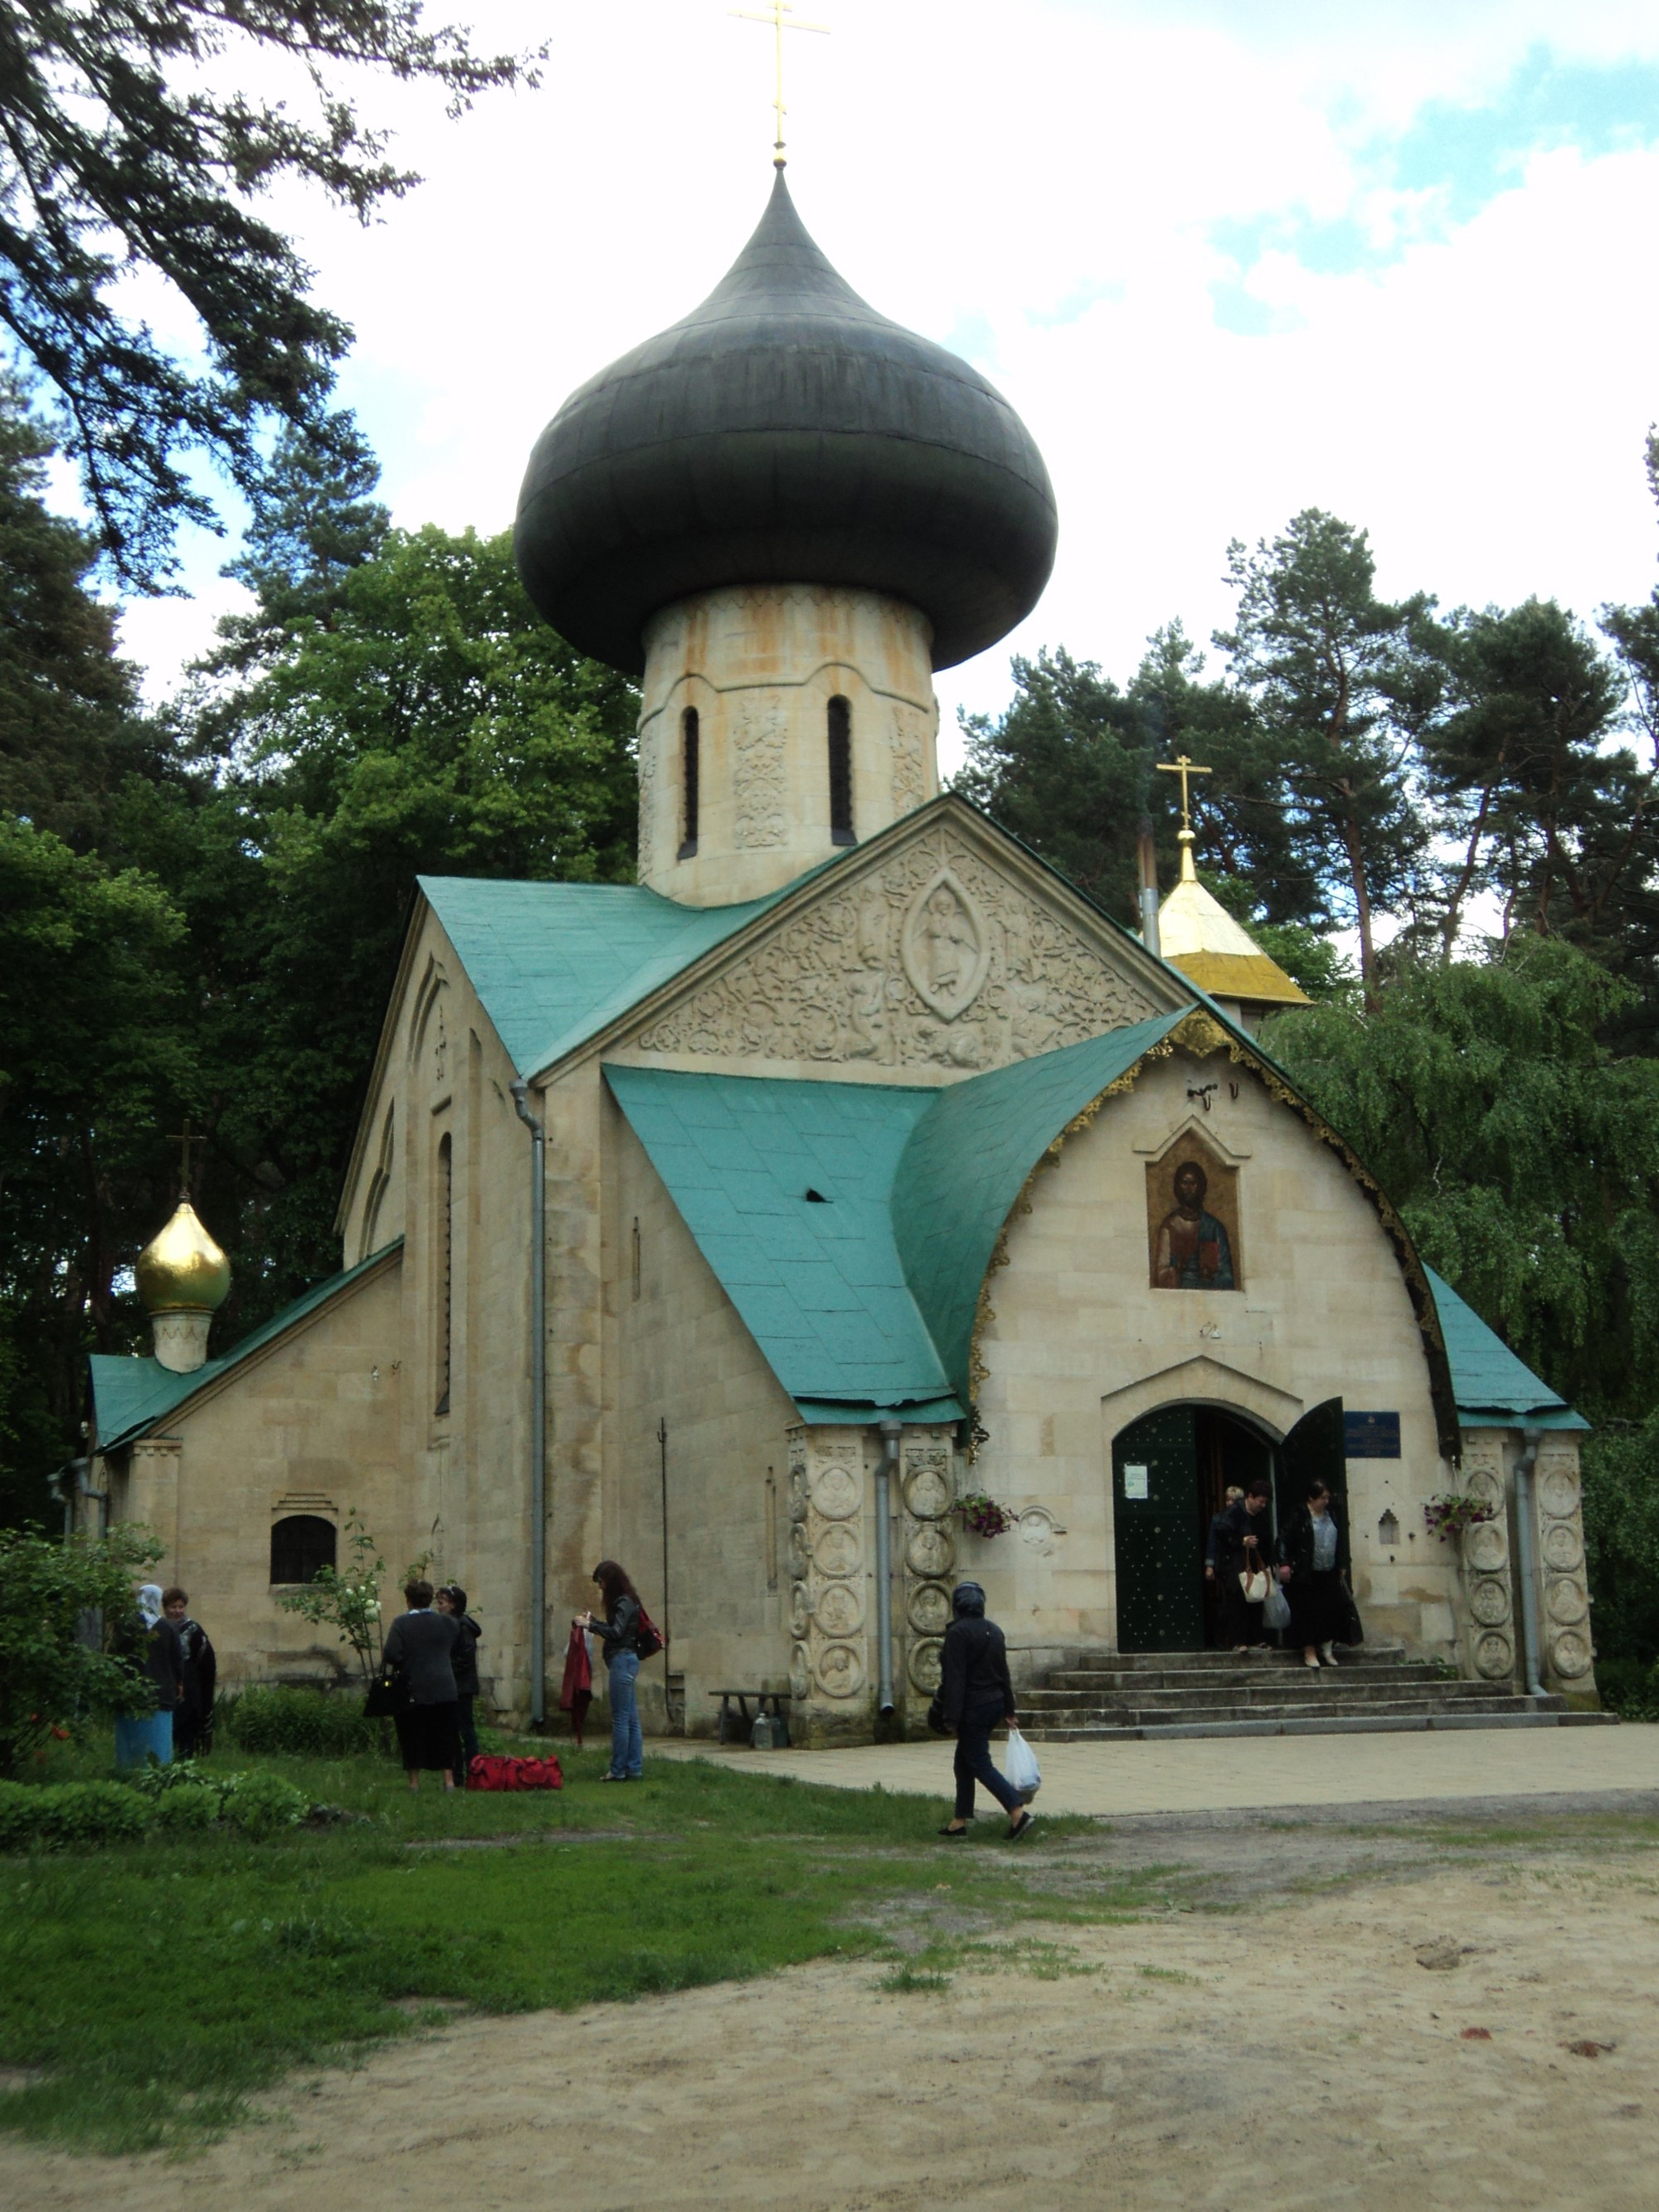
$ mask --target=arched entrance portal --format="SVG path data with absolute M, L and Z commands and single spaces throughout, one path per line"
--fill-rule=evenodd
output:
M 1341 1399 L 1335 1397 L 1311 1409 L 1278 1446 L 1249 1418 L 1211 1405 L 1189 1403 L 1161 1408 L 1121 1430 L 1112 1443 L 1118 1649 L 1127 1651 L 1193 1651 L 1206 1643 L 1203 1556 L 1211 1517 L 1221 1509 L 1226 1488 L 1266 1476 L 1275 1486 L 1267 1533 L 1302 1499 L 1309 1477 L 1317 1474 L 1329 1485 L 1342 1536 L 1341 1565 L 1348 1563 Z

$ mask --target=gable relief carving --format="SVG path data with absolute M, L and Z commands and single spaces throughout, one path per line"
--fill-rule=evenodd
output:
M 678 1054 L 896 1066 L 939 1065 L 975 1071 L 1010 1063 L 1145 1018 L 1158 1011 L 1136 982 L 941 825 L 854 885 L 824 896 L 755 951 L 655 1023 L 638 1038 L 641 1049 Z

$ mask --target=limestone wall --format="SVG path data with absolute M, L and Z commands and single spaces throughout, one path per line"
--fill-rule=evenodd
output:
M 1457 1656 L 1455 1561 L 1425 1536 L 1422 1504 L 1453 1483 L 1439 1449 L 1424 1349 L 1396 1258 L 1371 1205 L 1335 1152 L 1249 1073 L 1219 1055 L 1200 1060 L 1182 1051 L 1152 1063 L 1036 1176 L 1006 1238 L 1006 1266 L 993 1273 L 979 1349 L 986 1370 L 977 1402 L 988 1435 L 971 1481 L 1021 1512 L 1018 1533 L 990 1540 L 960 1539 L 961 1564 L 984 1582 L 1012 1643 L 1035 1647 L 1113 1644 L 1116 1629 L 1111 1468 L 1112 1440 L 1121 1428 L 1161 1405 L 1194 1400 L 1244 1413 L 1272 1439 L 1284 1437 L 1305 1412 L 1339 1395 L 1350 1407 L 1399 1411 L 1402 1456 L 1349 1462 L 1348 1495 L 1356 1594 L 1373 1638 L 1401 1638 L 1414 1650 Z M 1237 1178 L 1241 1289 L 1230 1291 L 1151 1288 L 1147 1171 L 1183 1135 L 1195 1135 Z M 1377 1530 L 1391 1511 L 1401 1534 L 1391 1554 L 1380 1550 Z
M 1491 1505 L 1494 1518 L 1473 1527 L 1455 1542 L 1461 1577 L 1460 1621 L 1465 1674 L 1504 1687 L 1525 1687 L 1521 1515 L 1528 1510 L 1516 1472 L 1527 1442 L 1519 1429 L 1474 1431 L 1468 1435 L 1458 1489 Z M 1584 1553 L 1578 1434 L 1570 1431 L 1546 1431 L 1540 1439 L 1530 1488 L 1533 1584 L 1540 1678 L 1543 1687 L 1583 1706 L 1598 1705 Z

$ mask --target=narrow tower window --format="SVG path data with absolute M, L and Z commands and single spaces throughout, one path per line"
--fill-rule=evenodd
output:
M 838 695 L 828 702 L 828 756 L 831 833 L 833 843 L 842 846 L 854 844 L 850 711 L 849 702 Z
M 682 811 L 683 836 L 678 856 L 681 859 L 694 857 L 697 851 L 699 812 L 699 714 L 695 708 L 685 708 L 682 719 Z
M 439 1143 L 436 1200 L 437 1213 L 437 1297 L 438 1322 L 436 1372 L 437 1390 L 434 1413 L 446 1416 L 450 1412 L 451 1389 L 453 1243 L 453 1151 L 451 1136 L 446 1133 Z

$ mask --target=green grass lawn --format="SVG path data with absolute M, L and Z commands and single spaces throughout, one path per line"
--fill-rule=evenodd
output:
M 225 1747 L 216 1766 L 269 1769 L 368 1819 L 255 1843 L 221 1831 L 84 1851 L 0 1858 L 0 2065 L 34 2076 L 0 2094 L 0 2124 L 89 2149 L 125 2151 L 202 2139 L 236 2122 L 249 2096 L 294 2068 L 436 2022 L 456 2003 L 493 2013 L 640 1998 L 835 1954 L 902 1958 L 885 1929 L 899 1918 L 960 1935 L 1054 1910 L 1040 1876 L 1092 1823 L 1048 1820 L 1043 1844 L 1000 1849 L 1000 1821 L 986 1821 L 966 1849 L 935 1841 L 948 1802 L 805 1785 L 707 1764 L 657 1760 L 640 1784 L 599 1789 L 604 1753 L 561 1751 L 568 1781 L 560 1794 L 410 1796 L 396 1767 L 369 1757 L 330 1761 L 251 1756 Z M 1087 1899 L 1089 1917 L 1133 1910 L 1163 1887 L 1152 1877 L 1103 1881 Z M 53 1780 L 102 1771 L 84 1758 L 54 1761 Z M 1065 1918 L 1079 1909 L 1070 1882 Z

